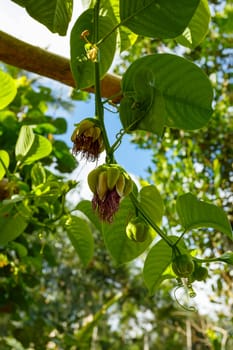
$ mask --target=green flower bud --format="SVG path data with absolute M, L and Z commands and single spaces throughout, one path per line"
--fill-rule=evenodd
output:
M 174 273 L 179 277 L 187 277 L 191 275 L 193 273 L 194 269 L 194 264 L 193 260 L 191 256 L 187 254 L 180 254 L 182 255 L 177 255 L 174 259 L 172 263 L 172 268 Z

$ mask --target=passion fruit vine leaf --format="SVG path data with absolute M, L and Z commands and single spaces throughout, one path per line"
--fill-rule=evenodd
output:
M 83 219 L 79 217 L 72 215 L 66 220 L 65 224 L 65 228 L 67 232 L 68 236 L 78 255 L 84 266 L 87 266 L 91 259 L 92 259 L 94 252 L 94 241 L 92 233 L 89 224 Z
M 68 25 L 71 19 L 73 7 L 73 0 L 49 0 L 51 1 L 43 0 L 32 1 L 24 0 L 11 0 L 23 7 L 25 7 L 29 15 L 39 22 L 46 26 L 51 32 L 56 33 L 60 35 L 66 35 Z
M 150 217 L 156 224 L 160 224 L 164 213 L 164 204 L 159 192 L 156 187 L 152 185 L 147 185 L 149 186 L 144 186 L 140 191 L 138 197 L 138 201 L 141 206 L 142 206 L 148 217 Z
M 123 77 L 122 86 L 123 96 L 122 105 L 120 109 L 120 116 L 123 125 L 138 121 L 141 116 L 141 122 L 144 130 L 151 132 L 161 130 L 164 124 L 169 127 L 181 129 L 192 130 L 203 127 L 209 120 L 212 114 L 212 108 L 213 90 L 210 82 L 208 78 L 201 69 L 191 62 L 183 58 L 170 54 L 153 54 L 155 55 L 146 56 L 135 61 L 127 70 Z M 150 73 L 145 76 L 148 86 L 145 92 L 141 96 L 138 92 L 138 86 L 135 82 L 135 77 L 141 71 L 146 70 Z M 130 99 L 129 103 L 125 104 L 124 98 Z M 135 127 L 140 129 L 140 123 Z M 154 91 L 153 98 L 150 90 Z M 142 89 L 146 87 L 143 84 Z M 158 104 L 158 97 L 160 100 Z
M 139 0 L 120 0 L 120 15 L 122 24 L 130 29 L 137 34 L 155 38 L 173 38 L 181 34 L 188 25 L 189 22 L 193 16 L 199 3 L 199 0 L 181 0 L 174 5 L 174 0 L 147 0 L 143 1 Z
M 201 0 L 189 24 L 182 34 L 176 38 L 177 42 L 182 45 L 190 48 L 193 49 L 199 45 L 203 40 L 207 34 L 210 20 L 210 11 L 209 7 L 208 2 L 207 0 Z
M 182 225 L 186 231 L 195 228 L 203 228 L 201 227 L 213 228 L 225 234 L 233 241 L 233 236 L 231 226 L 225 213 L 222 208 L 216 206 L 210 203 L 198 200 L 192 193 L 188 193 L 179 197 L 178 197 L 176 205 L 177 205 L 177 211 Z

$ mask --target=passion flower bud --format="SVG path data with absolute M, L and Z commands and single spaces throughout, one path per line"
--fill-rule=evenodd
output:
M 115 164 L 111 164 L 109 165 L 102 165 L 98 167 L 89 173 L 88 178 L 88 183 L 90 188 L 94 195 L 92 202 L 93 209 L 97 211 L 101 220 L 111 223 L 115 214 L 119 208 L 120 200 L 125 196 L 129 194 L 133 186 L 131 178 L 129 176 L 122 168 Z
M 98 160 L 99 155 L 104 149 L 104 145 L 101 130 L 99 126 L 98 121 L 92 118 L 87 118 L 80 122 L 75 129 L 71 137 L 73 144 L 73 152 L 76 156 L 76 154 L 81 153 L 82 157 L 86 158 L 87 160 L 94 161 Z
M 149 226 L 142 218 L 138 217 L 137 217 L 129 221 L 126 227 L 126 234 L 129 239 L 134 241 L 137 242 L 144 242 L 148 237 L 149 230 Z
M 193 273 L 194 269 L 194 264 L 193 260 L 191 256 L 187 254 L 180 254 L 182 255 L 177 255 L 174 259 L 172 263 L 172 268 L 174 273 L 179 277 L 184 277 L 184 278 L 189 276 Z

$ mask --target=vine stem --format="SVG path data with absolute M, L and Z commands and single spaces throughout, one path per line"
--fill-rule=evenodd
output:
M 167 237 L 166 233 L 161 230 L 151 219 L 147 214 L 144 209 L 139 203 L 137 199 L 133 193 L 132 193 L 129 195 L 132 202 L 135 206 L 142 216 L 150 225 L 167 244 L 173 249 L 174 247 L 174 243 Z
M 99 41 L 95 41 L 97 46 L 98 46 L 104 42 L 109 36 L 121 26 L 125 24 L 127 21 L 131 19 L 135 16 L 140 14 L 140 12 L 146 8 L 148 8 L 153 2 L 153 0 L 151 2 L 145 5 L 144 6 L 143 8 L 139 8 L 138 10 L 115 25 L 110 32 L 109 32 L 101 39 Z
M 94 61 L 95 69 L 95 113 L 100 123 L 102 134 L 103 139 L 107 156 L 107 160 L 112 163 L 115 162 L 110 144 L 108 138 L 104 122 L 104 110 L 101 98 L 100 72 L 100 65 L 99 67 L 100 59 L 100 52 L 98 48 L 97 58 L 95 62 Z M 99 16 L 100 0 L 96 0 L 96 2 L 94 8 L 94 42 L 98 42 L 99 34 Z

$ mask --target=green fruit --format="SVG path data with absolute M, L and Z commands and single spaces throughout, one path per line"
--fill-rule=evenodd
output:
M 193 260 L 191 256 L 187 254 L 180 254 L 182 255 L 177 255 L 174 259 L 172 263 L 172 268 L 174 273 L 179 277 L 187 277 L 191 275 L 193 273 L 194 269 L 194 264 Z
M 128 223 L 126 227 L 126 234 L 129 239 L 134 241 L 137 242 L 143 242 L 148 238 L 149 228 L 149 227 L 141 218 L 137 217 L 138 218 L 135 218 Z
M 198 264 L 195 264 L 195 267 L 191 277 L 193 280 L 202 281 L 204 281 L 208 276 L 208 269 Z

